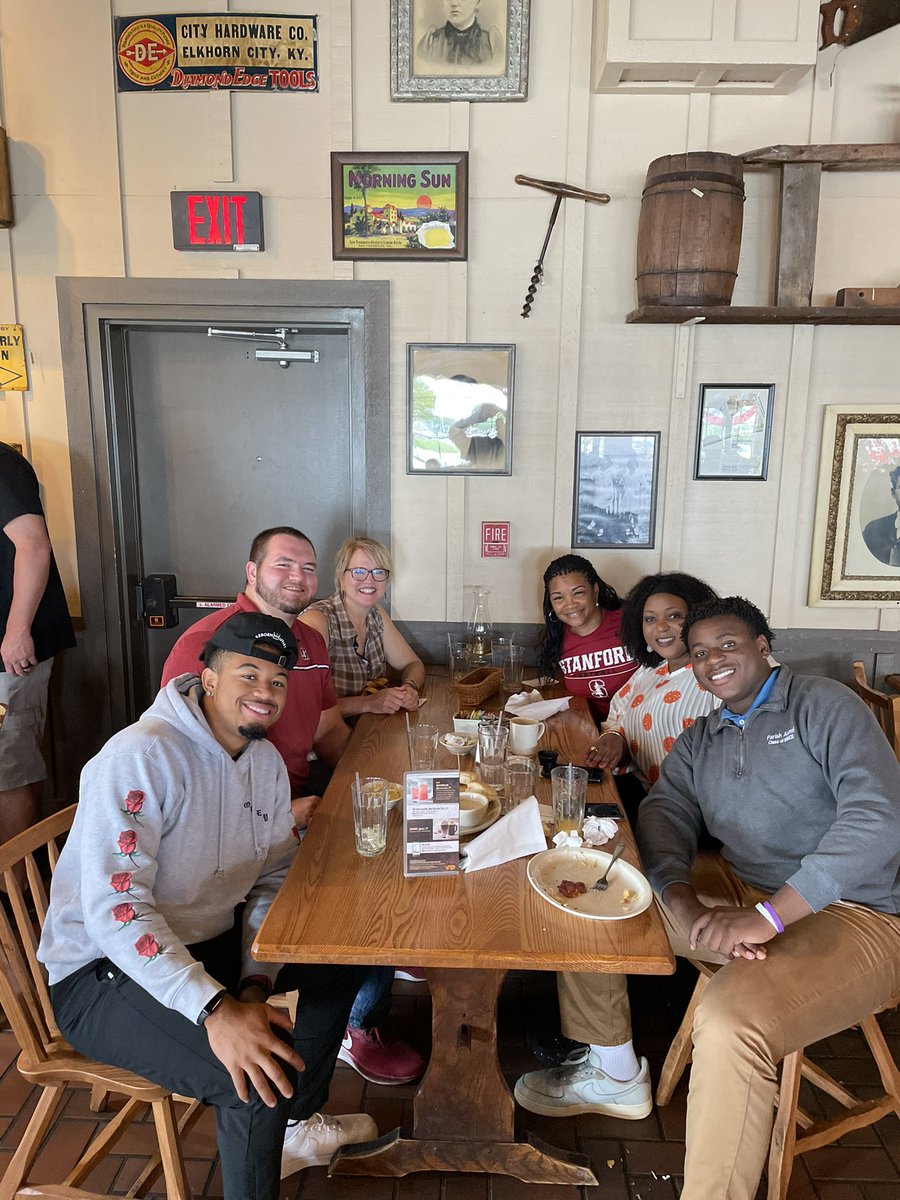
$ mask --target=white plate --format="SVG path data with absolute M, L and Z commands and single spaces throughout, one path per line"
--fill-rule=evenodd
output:
M 450 736 L 467 736 L 463 734 L 450 735 L 446 734 L 439 739 L 441 745 L 449 752 L 459 757 L 467 756 L 473 752 L 477 744 L 476 738 L 469 737 L 465 746 L 456 746 L 449 744 L 446 739 Z
M 501 807 L 499 799 L 495 795 L 489 799 L 485 815 L 479 823 L 473 826 L 460 828 L 460 838 L 468 838 L 485 830 L 497 820 L 501 814 Z
M 578 917 L 596 920 L 622 920 L 637 915 L 649 907 L 652 901 L 652 890 L 648 881 L 636 868 L 620 859 L 613 867 L 608 881 L 610 886 L 604 891 L 590 891 L 567 900 L 558 890 L 558 884 L 563 880 L 585 883 L 588 888 L 602 875 L 610 861 L 611 853 L 582 847 L 577 850 L 550 849 L 536 854 L 527 865 L 528 880 L 540 896 L 555 906 Z M 636 894 L 625 906 L 621 901 L 625 889 Z

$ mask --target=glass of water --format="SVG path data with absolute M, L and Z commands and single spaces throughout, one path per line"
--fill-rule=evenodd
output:
M 481 782 L 498 789 L 502 788 L 504 780 L 503 771 L 509 736 L 509 726 L 498 719 L 480 720 L 478 726 L 479 760 Z
M 435 726 L 429 724 L 417 722 L 409 727 L 409 747 L 411 771 L 428 771 L 433 769 L 435 761 L 440 730 Z
M 368 777 L 355 779 L 351 784 L 354 827 L 357 853 L 363 856 L 371 857 L 381 854 L 386 848 L 386 827 L 389 784 L 385 779 L 376 777 Z

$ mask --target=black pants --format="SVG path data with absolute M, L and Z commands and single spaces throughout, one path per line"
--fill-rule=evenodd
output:
M 364 967 L 321 965 L 293 965 L 282 968 L 276 985 L 279 990 L 298 989 L 300 994 L 292 1044 L 306 1065 L 298 1077 L 286 1064 L 281 1064 L 296 1090 L 290 1100 L 279 1096 L 275 1108 L 266 1107 L 251 1088 L 251 1100 L 246 1104 L 237 1096 L 229 1073 L 212 1052 L 204 1029 L 156 1001 L 147 991 L 108 960 L 100 958 L 50 988 L 53 1010 L 62 1033 L 80 1053 L 137 1073 L 176 1092 L 197 1098 L 216 1107 L 217 1133 L 225 1200 L 278 1200 L 281 1152 L 287 1120 L 305 1120 L 324 1105 L 351 1007 L 364 973 Z M 220 968 L 224 940 L 215 939 L 191 950 L 223 984 L 234 984 Z M 232 977 L 239 968 L 239 958 L 233 958 Z

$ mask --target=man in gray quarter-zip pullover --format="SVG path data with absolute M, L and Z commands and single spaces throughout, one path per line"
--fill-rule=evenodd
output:
M 689 613 L 682 629 L 698 682 L 721 700 L 723 705 L 682 733 L 662 765 L 660 779 L 641 806 L 637 838 L 677 953 L 723 965 L 703 993 L 694 1018 L 694 1052 L 688 1112 L 683 1200 L 750 1200 L 755 1195 L 771 1136 L 777 1064 L 787 1054 L 844 1029 L 878 1010 L 900 986 L 900 763 L 863 701 L 840 683 L 769 665 L 772 634 L 761 611 L 735 596 L 710 602 Z M 723 844 L 719 853 L 698 853 L 698 839 L 704 827 Z

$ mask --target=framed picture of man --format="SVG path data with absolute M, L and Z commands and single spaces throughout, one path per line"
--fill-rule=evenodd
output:
M 477 344 L 408 344 L 408 474 L 429 473 L 448 475 L 511 475 L 515 344 Z
M 391 83 L 393 100 L 525 100 L 527 94 L 529 16 L 531 0 L 391 0 Z
M 825 410 L 808 602 L 815 607 L 830 604 L 861 607 L 895 606 L 900 600 L 900 406 L 828 406 Z
M 660 432 L 577 432 L 572 537 L 572 548 L 610 549 L 619 547 L 652 548 L 655 542 L 656 499 Z

